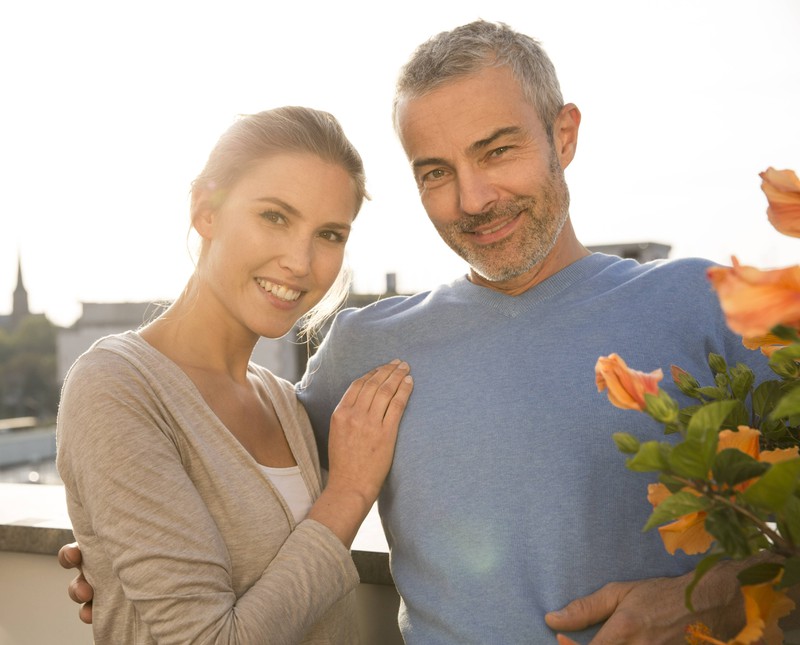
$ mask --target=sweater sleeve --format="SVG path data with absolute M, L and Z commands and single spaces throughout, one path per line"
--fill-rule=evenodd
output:
M 87 576 L 101 601 L 103 586 L 116 584 L 115 577 L 157 643 L 290 643 L 297 642 L 332 605 L 358 584 L 358 577 L 348 551 L 327 528 L 311 520 L 302 521 L 287 539 L 257 582 L 238 599 L 233 591 L 230 554 L 209 511 L 184 467 L 179 436 L 171 430 L 162 406 L 137 370 L 125 359 L 113 353 L 94 350 L 73 367 L 64 386 L 58 421 L 58 466 L 65 485 L 76 534 L 95 544 L 85 552 Z M 132 634 L 95 634 L 97 642 L 122 642 Z M 97 622 L 103 624 L 103 612 L 116 610 L 96 602 Z

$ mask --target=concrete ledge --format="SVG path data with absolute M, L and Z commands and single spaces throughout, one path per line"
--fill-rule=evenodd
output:
M 47 555 L 56 555 L 61 546 L 75 540 L 67 512 L 63 486 L 26 484 L 0 484 L 0 552 L 14 552 Z M 353 544 L 352 555 L 362 583 L 394 586 L 389 567 L 388 549 L 376 508 L 372 509 Z

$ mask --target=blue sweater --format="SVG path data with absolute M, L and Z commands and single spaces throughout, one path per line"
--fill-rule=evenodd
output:
M 655 476 L 628 471 L 610 435 L 627 430 L 642 439 L 664 439 L 663 428 L 641 413 L 616 409 L 595 387 L 594 366 L 598 357 L 618 352 L 631 368 L 647 372 L 660 368 L 666 374 L 661 386 L 680 399 L 668 373 L 672 363 L 690 372 L 705 385 L 714 383 L 705 359 L 712 351 L 734 362 L 757 363 L 761 378 L 769 374 L 759 353 L 746 350 L 728 329 L 704 272 L 710 263 L 703 260 L 680 260 L 642 264 L 596 253 L 578 261 L 522 295 L 510 297 L 462 280 L 414 296 L 389 298 L 366 308 L 341 312 L 299 386 L 298 395 L 309 412 L 324 459 L 330 414 L 351 381 L 376 365 L 397 357 L 409 362 L 416 385 L 400 428 L 393 468 L 378 503 L 391 551 L 392 572 L 402 599 L 399 625 L 408 644 L 555 643 L 543 615 L 612 581 L 679 575 L 691 569 L 696 559 L 666 553 L 657 531 L 640 532 L 651 510 L 645 489 Z M 586 643 L 592 629 L 576 637 Z

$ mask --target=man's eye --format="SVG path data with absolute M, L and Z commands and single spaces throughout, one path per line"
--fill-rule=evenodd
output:
M 502 146 L 498 148 L 493 150 L 489 155 L 493 157 L 497 157 L 501 156 L 507 152 L 510 148 L 510 146 Z
M 421 176 L 420 181 L 423 183 L 429 180 L 436 180 L 440 179 L 445 176 L 445 171 L 442 169 L 435 169 L 428 172 Z

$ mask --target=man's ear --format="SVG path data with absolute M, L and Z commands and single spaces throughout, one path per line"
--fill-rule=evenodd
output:
M 553 132 L 554 147 L 562 169 L 566 168 L 574 158 L 577 146 L 578 134 L 581 118 L 581 114 L 576 105 L 572 103 L 567 103 L 560 111 L 554 123 Z
M 202 238 L 207 240 L 213 238 L 213 225 L 215 217 L 215 210 L 212 203 L 212 192 L 204 189 L 198 189 L 192 194 L 191 211 L 191 222 L 193 227 Z

